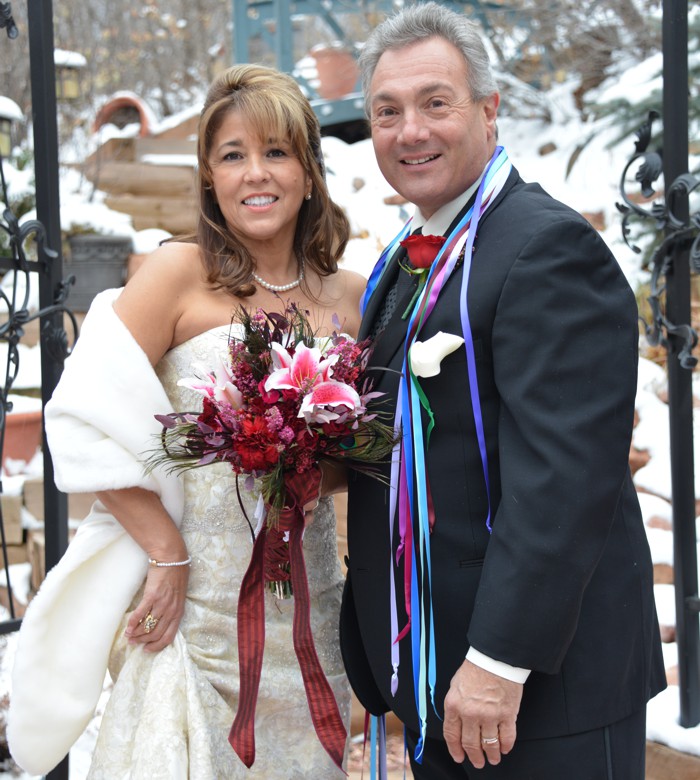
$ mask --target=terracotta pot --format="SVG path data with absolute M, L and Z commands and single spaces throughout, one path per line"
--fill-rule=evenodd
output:
M 343 50 L 322 47 L 311 52 L 311 56 L 315 59 L 319 81 L 318 88 L 318 93 L 321 98 L 332 100 L 338 99 L 357 89 L 358 71 L 357 62 L 349 52 Z
M 41 444 L 42 430 L 42 410 L 24 412 L 12 412 L 6 416 L 6 426 L 2 459 L 3 467 L 6 458 L 28 462 L 33 458 Z

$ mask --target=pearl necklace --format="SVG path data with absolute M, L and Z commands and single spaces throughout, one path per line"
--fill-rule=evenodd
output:
M 261 286 L 273 292 L 285 292 L 295 288 L 304 280 L 304 261 L 302 257 L 300 261 L 300 270 L 298 278 L 292 282 L 284 285 L 275 285 L 264 280 L 254 272 L 252 272 L 253 279 Z

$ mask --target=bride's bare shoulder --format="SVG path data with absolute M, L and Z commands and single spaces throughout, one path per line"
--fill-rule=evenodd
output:
M 355 337 L 359 328 L 360 320 L 360 300 L 366 285 L 366 281 L 361 275 L 346 269 L 340 269 L 337 273 L 324 279 L 325 294 L 323 298 L 326 310 L 331 312 L 340 321 L 342 330 L 351 336 Z
M 114 304 L 115 311 L 147 354 L 154 365 L 173 343 L 178 323 L 183 315 L 189 308 L 194 295 L 205 283 L 198 245 L 181 242 L 168 242 L 145 257 L 139 268 L 126 285 Z
M 131 279 L 137 287 L 146 284 L 159 277 L 161 284 L 175 284 L 201 277 L 203 273 L 200 251 L 196 243 L 172 241 L 160 245 L 156 250 L 145 256 L 138 270 Z
M 358 273 L 344 268 L 339 270 L 333 277 L 333 295 L 346 298 L 353 303 L 358 302 L 366 287 L 366 279 Z

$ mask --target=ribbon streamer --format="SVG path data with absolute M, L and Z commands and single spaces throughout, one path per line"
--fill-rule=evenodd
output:
M 413 681 L 420 726 L 415 758 L 421 762 L 427 725 L 427 690 L 435 711 L 434 693 L 436 676 L 435 660 L 436 654 L 431 592 L 430 534 L 436 521 L 425 461 L 425 449 L 434 425 L 429 403 L 410 367 L 409 350 L 433 310 L 443 286 L 457 266 L 460 255 L 464 255 L 464 268 L 461 285 L 460 312 L 473 413 L 488 499 L 486 526 L 491 532 L 491 514 L 488 466 L 467 297 L 472 251 L 479 220 L 503 187 L 512 167 L 503 148 L 498 146 L 490 160 L 477 190 L 474 206 L 466 213 L 448 237 L 432 265 L 409 320 L 404 346 L 404 358 L 398 396 L 396 420 L 403 423 L 401 442 L 395 448 L 394 457 L 400 457 L 399 468 L 392 468 L 391 485 L 395 503 L 389 511 L 390 539 L 393 531 L 394 515 L 397 510 L 400 537 L 396 562 L 390 561 L 392 587 L 394 582 L 393 567 L 404 558 L 404 598 L 408 619 L 407 626 L 397 635 L 395 592 L 391 592 L 392 694 L 398 686 L 398 642 L 410 627 L 413 661 Z M 363 312 L 382 275 L 394 256 L 397 244 L 409 231 L 410 219 L 383 253 L 372 272 L 362 304 Z M 425 439 L 422 426 L 421 409 L 425 409 L 430 417 Z
M 253 765 L 255 758 L 254 720 L 259 688 L 265 639 L 265 631 L 264 556 L 267 528 L 263 525 L 254 544 L 250 563 L 242 581 L 237 610 L 238 628 L 239 676 L 239 706 L 229 736 L 229 742 L 248 769 Z
M 316 652 L 311 629 L 308 584 L 302 546 L 304 527 L 303 507 L 317 498 L 321 471 L 317 468 L 309 472 L 288 474 L 285 478 L 287 504 L 279 515 L 277 534 L 289 531 L 289 560 L 294 599 L 293 636 L 294 648 L 302 675 L 310 713 L 319 741 L 337 766 L 341 769 L 347 734 L 331 688 L 325 676 Z M 238 638 L 240 681 L 239 705 L 229 736 L 230 745 L 249 769 L 255 761 L 254 721 L 263 659 L 265 631 L 264 619 L 265 549 L 268 543 L 268 528 L 263 526 L 254 544 L 251 561 L 242 581 L 238 605 Z

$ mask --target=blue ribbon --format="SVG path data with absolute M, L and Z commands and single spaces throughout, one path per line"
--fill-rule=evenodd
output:
M 404 225 L 397 235 L 383 251 L 373 269 L 368 280 L 366 288 L 360 300 L 360 311 L 363 316 L 368 302 L 374 292 L 379 281 L 389 261 L 392 257 L 400 241 L 408 234 L 412 220 L 412 216 Z

